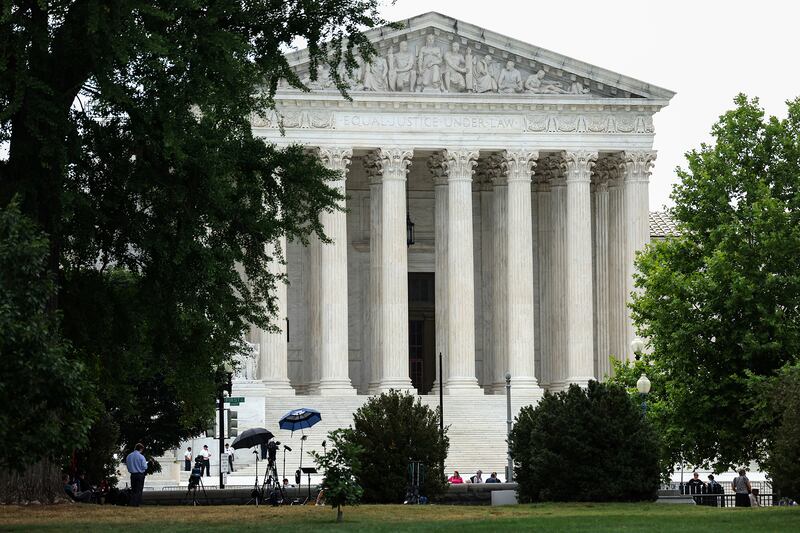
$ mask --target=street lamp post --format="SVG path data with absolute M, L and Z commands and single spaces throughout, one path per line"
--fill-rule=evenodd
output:
M 633 353 L 635 358 L 637 361 L 640 359 L 641 355 L 645 348 L 645 344 L 644 340 L 637 336 L 631 342 L 631 349 Z
M 651 387 L 651 383 L 646 374 L 642 373 L 636 384 L 637 389 L 641 398 L 642 414 L 643 418 L 646 414 L 647 409 L 646 398 L 647 395 L 650 391 Z
M 513 476 L 513 463 L 511 453 L 511 440 L 512 422 L 511 415 L 512 417 L 511 406 L 511 375 L 508 371 L 505 375 L 506 386 L 507 408 L 507 471 L 508 469 L 507 478 L 507 482 L 512 483 L 514 479 Z
M 218 453 L 219 459 L 219 485 L 220 489 L 224 489 L 223 456 L 225 433 L 224 420 L 224 394 L 227 390 L 229 397 L 232 393 L 232 383 L 233 369 L 230 362 L 225 361 L 218 370 L 218 397 L 219 419 L 219 449 Z

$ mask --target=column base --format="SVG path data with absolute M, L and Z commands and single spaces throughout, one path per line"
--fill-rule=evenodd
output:
M 357 394 L 356 389 L 352 387 L 351 383 L 349 379 L 322 379 L 314 392 L 314 394 L 325 396 L 353 396 Z
M 368 394 L 371 395 L 376 395 L 381 393 L 381 391 L 380 382 L 370 382 L 368 385 Z
M 444 392 L 449 395 L 451 394 L 468 395 L 483 395 L 484 393 L 483 389 L 479 386 L 476 378 L 472 377 L 451 377 L 445 382 Z
M 550 383 L 547 390 L 553 393 L 562 392 L 568 388 L 568 383 L 560 381 L 555 381 Z
M 588 382 L 596 380 L 596 378 L 591 376 L 585 377 L 572 377 L 568 378 L 567 383 L 563 386 L 564 390 L 568 389 L 570 384 L 576 384 L 583 388 L 588 388 Z
M 392 389 L 404 392 L 416 393 L 416 389 L 412 386 L 410 378 L 388 378 L 381 381 L 379 385 L 379 393 L 387 392 Z
M 542 391 L 535 377 L 518 377 L 516 378 L 512 377 L 511 381 L 512 395 L 514 390 L 537 391 Z
M 486 385 L 486 391 L 492 394 L 499 395 L 505 395 L 505 389 L 506 385 L 504 381 L 502 382 L 496 382 Z

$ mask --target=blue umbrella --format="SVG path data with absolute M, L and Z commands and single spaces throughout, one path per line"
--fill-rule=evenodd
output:
M 321 421 L 321 416 L 318 410 L 307 408 L 299 408 L 291 411 L 286 414 L 280 419 L 279 424 L 280 429 L 288 430 L 292 431 L 305 429 L 310 427 Z

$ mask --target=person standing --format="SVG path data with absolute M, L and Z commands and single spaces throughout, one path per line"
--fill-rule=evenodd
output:
M 125 459 L 126 466 L 131 478 L 131 489 L 130 506 L 135 507 L 139 507 L 141 503 L 144 484 L 147 468 L 147 461 L 143 455 L 144 445 L 141 443 L 137 443 L 132 451 Z
M 733 480 L 732 487 L 735 493 L 735 507 L 750 507 L 750 493 L 752 489 L 749 479 L 746 477 L 744 468 L 738 471 L 739 475 Z
M 229 467 L 229 472 L 232 473 L 234 472 L 234 451 L 227 442 L 225 445 L 225 453 L 227 456 L 228 463 Z
M 191 447 L 187 447 L 187 451 L 185 452 L 184 459 L 184 470 L 187 471 L 191 471 L 192 465 L 192 449 Z
M 200 454 L 203 459 L 203 463 L 206 477 L 210 477 L 210 460 L 211 454 L 208 448 L 208 445 L 204 445 L 201 453 Z

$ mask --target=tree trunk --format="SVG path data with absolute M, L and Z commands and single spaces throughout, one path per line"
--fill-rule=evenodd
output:
M 5 469 L 0 469 L 0 503 L 5 504 L 53 503 L 67 499 L 61 483 L 61 473 L 59 468 L 49 460 L 43 460 L 38 463 L 30 466 L 24 471 L 20 473 Z
M 337 522 L 342 522 L 343 518 L 343 514 L 341 506 L 338 506 L 337 509 Z

